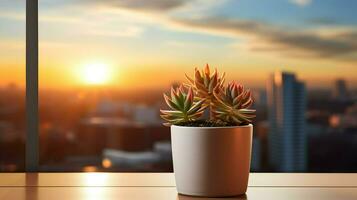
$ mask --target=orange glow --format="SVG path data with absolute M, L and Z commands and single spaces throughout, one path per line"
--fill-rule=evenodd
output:
M 81 70 L 80 76 L 84 83 L 92 85 L 100 85 L 108 83 L 110 80 L 110 75 L 111 73 L 109 68 L 107 64 L 101 63 L 89 63 L 91 64 L 86 64 Z
M 83 166 L 83 171 L 86 172 L 93 172 L 97 171 L 97 167 L 93 166 L 85 166 L 84 168 Z
M 106 158 L 102 160 L 102 166 L 105 168 L 110 168 L 112 165 L 112 163 L 110 159 Z
M 84 64 L 78 59 L 85 60 L 89 58 L 71 58 L 71 62 L 65 62 L 63 58 L 55 61 L 45 61 L 39 65 L 39 69 L 40 89 L 51 88 L 70 89 L 85 86 L 102 86 L 114 88 L 127 89 L 139 88 L 144 89 L 164 89 L 170 86 L 174 82 L 180 82 L 185 81 L 184 74 L 192 75 L 194 67 L 200 67 L 209 61 L 195 62 L 188 59 L 185 63 L 173 64 L 162 62 L 144 64 L 140 63 L 117 63 L 108 58 L 104 61 L 98 62 L 91 62 Z M 299 79 L 307 83 L 308 87 L 330 87 L 336 77 L 341 77 L 347 80 L 350 86 L 354 86 L 357 82 L 356 76 L 357 70 L 356 66 L 344 65 L 344 69 L 334 67 L 334 63 L 315 63 L 307 64 L 302 61 L 299 63 L 295 63 L 290 67 L 280 67 L 274 64 L 266 64 L 256 63 L 252 64 L 242 63 L 223 63 L 208 62 L 213 67 L 217 67 L 221 72 L 225 71 L 227 75 L 227 81 L 236 80 L 250 88 L 263 87 L 269 75 L 275 71 L 288 71 L 296 73 Z M 25 69 L 24 65 L 10 65 L 7 68 L 0 59 L 0 87 L 6 86 L 13 83 L 20 87 L 25 87 Z M 172 62 L 175 63 L 174 57 Z

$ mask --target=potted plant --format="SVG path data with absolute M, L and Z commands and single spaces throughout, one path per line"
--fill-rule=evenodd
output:
M 255 110 L 249 109 L 253 102 L 250 91 L 243 88 L 243 86 L 233 81 L 224 86 L 224 74 L 220 77 L 216 69 L 212 74 L 208 65 L 201 71 L 195 68 L 194 78 L 187 77 L 189 83 L 171 89 L 170 95 L 163 94 L 169 110 L 160 110 L 161 116 L 166 122 L 164 125 L 171 126 L 171 133 L 173 160 L 176 183 L 178 193 L 187 195 L 213 197 L 234 196 L 244 194 L 247 188 L 250 166 L 252 138 L 253 127 L 250 123 L 255 116 Z

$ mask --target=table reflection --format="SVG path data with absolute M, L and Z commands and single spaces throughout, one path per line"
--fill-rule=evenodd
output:
M 104 186 L 109 184 L 107 184 L 108 180 L 108 174 L 106 173 L 86 173 L 84 177 L 84 185 L 89 186 Z

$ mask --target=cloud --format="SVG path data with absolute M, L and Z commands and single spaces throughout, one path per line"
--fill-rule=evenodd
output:
M 114 36 L 129 37 L 141 35 L 144 30 L 142 22 L 146 20 L 150 23 L 175 30 L 224 36 L 227 37 L 238 38 L 248 44 L 247 46 L 252 51 L 277 52 L 280 54 L 287 54 L 292 57 L 297 56 L 305 56 L 319 58 L 347 59 L 357 61 L 357 29 L 346 30 L 342 32 L 334 32 L 333 26 L 330 30 L 329 34 L 320 34 L 317 29 L 308 31 L 300 29 L 296 30 L 259 21 L 235 19 L 218 16 L 211 16 L 203 15 L 193 16 L 183 13 L 179 13 L 182 15 L 172 15 L 171 11 L 186 11 L 186 13 L 193 13 L 198 4 L 204 1 L 210 2 L 201 6 L 216 5 L 213 0 L 197 0 L 193 1 L 185 0 L 105 0 L 101 1 L 93 0 L 77 0 L 77 2 L 85 2 L 89 5 L 102 6 L 113 9 L 126 10 L 130 12 L 135 11 L 135 15 L 137 19 L 129 23 L 123 23 L 123 21 L 130 20 L 134 18 L 121 12 L 114 13 L 121 16 L 115 18 L 113 15 L 109 14 L 110 19 L 121 19 L 118 21 L 109 21 L 102 26 L 92 26 L 92 24 L 104 24 L 104 20 L 96 16 L 87 18 L 97 19 L 97 21 L 86 20 L 90 22 L 88 30 L 93 30 L 88 33 L 103 36 Z M 311 0 L 290 0 L 298 5 L 305 6 L 311 3 Z M 314 23 L 333 23 L 333 21 L 324 19 L 314 19 Z M 136 16 L 136 11 L 145 13 L 150 12 L 154 15 L 146 15 L 141 18 Z M 68 18 L 65 22 L 72 21 Z M 181 18 L 178 16 L 184 16 L 187 18 Z M 164 11 L 170 11 L 169 14 Z M 89 13 L 93 13 L 91 9 Z M 128 28 L 123 27 L 128 25 Z M 201 12 L 205 14 L 208 12 Z M 82 24 L 84 22 L 77 22 Z
M 308 5 L 312 3 L 312 0 L 290 0 L 290 2 L 296 5 L 303 7 Z
M 189 32 L 198 32 L 208 34 L 226 36 L 245 40 L 252 51 L 278 52 L 284 54 L 288 54 L 291 56 L 302 56 L 332 58 L 350 56 L 355 57 L 357 50 L 355 30 L 351 30 L 344 32 L 344 37 L 339 33 L 325 35 L 317 32 L 306 31 L 299 29 L 298 31 L 287 27 L 280 27 L 276 25 L 250 20 L 243 20 L 217 16 L 202 16 L 178 15 L 163 14 L 163 11 L 181 11 L 191 7 L 191 4 L 201 2 L 200 0 L 191 1 L 185 0 L 114 0 L 96 1 L 92 0 L 95 4 L 114 8 L 125 9 L 131 11 L 150 12 L 155 15 L 145 15 L 145 18 L 153 18 L 149 22 L 166 28 L 170 28 L 174 30 L 183 30 Z M 128 29 L 121 35 L 114 32 L 118 30 L 106 30 L 96 31 L 95 33 L 100 35 L 119 36 L 137 36 L 144 30 Z M 294 0 L 301 5 L 306 5 L 312 2 L 310 0 Z M 328 23 L 324 18 L 324 20 L 318 19 L 319 23 Z M 187 12 L 192 14 L 192 9 Z M 187 18 L 181 18 L 178 16 L 184 16 Z M 212 3 L 215 1 L 207 1 Z
M 357 31 L 347 31 L 349 30 L 341 32 L 339 33 L 334 34 L 341 39 L 352 43 L 357 44 Z
M 76 1 L 84 2 L 88 3 L 89 2 L 96 5 L 107 6 L 112 8 L 114 7 L 124 9 L 140 11 L 159 12 L 167 11 L 175 9 L 180 7 L 186 4 L 189 0 L 101 0 L 103 1 L 92 0 L 86 1 L 82 0 L 78 0 Z
M 274 26 L 270 24 L 254 21 L 232 19 L 221 17 L 205 17 L 207 18 L 191 19 L 175 19 L 176 26 L 193 31 L 193 30 L 203 32 L 247 39 L 251 46 L 251 50 L 260 51 L 279 51 L 286 54 L 295 55 L 302 55 L 314 57 L 335 58 L 353 55 L 357 54 L 357 30 L 352 30 L 346 31 L 343 33 L 338 33 L 327 35 L 323 35 L 313 32 L 292 30 L 287 28 Z M 352 59 L 357 60 L 355 56 Z

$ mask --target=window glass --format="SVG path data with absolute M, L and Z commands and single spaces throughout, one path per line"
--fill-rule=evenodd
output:
M 24 167 L 25 153 L 24 149 L 25 127 L 25 101 L 24 103 L 25 91 L 24 87 L 25 85 L 25 2 L 21 1 L 2 0 L 0 3 L 0 172 L 24 171 Z
M 207 63 L 226 73 L 227 81 L 236 80 L 253 91 L 257 113 L 254 128 L 252 171 L 263 172 L 357 172 L 357 122 L 356 111 L 357 67 L 356 18 L 355 10 L 357 2 L 353 1 L 277 0 L 263 1 L 255 0 L 227 1 L 195 0 L 157 0 L 153 1 L 139 0 L 104 1 L 94 0 L 42 0 L 40 5 L 40 108 L 41 170 L 48 171 L 172 171 L 170 136 L 169 128 L 163 126 L 158 111 L 165 106 L 162 93 L 168 91 L 171 85 L 184 81 L 185 73 L 192 75 L 194 67 L 202 67 Z

